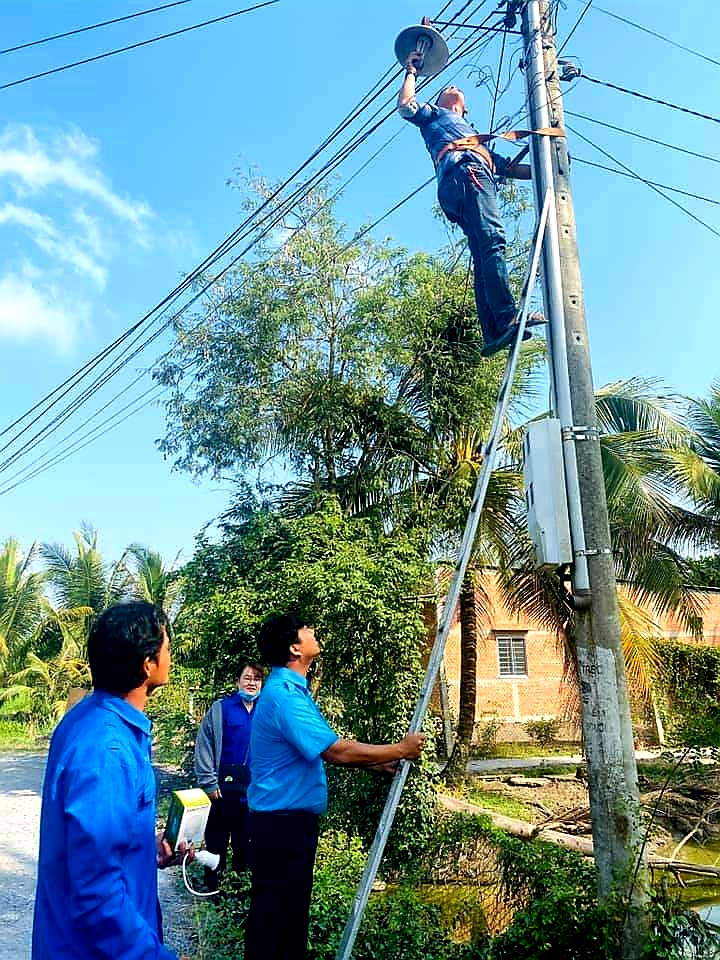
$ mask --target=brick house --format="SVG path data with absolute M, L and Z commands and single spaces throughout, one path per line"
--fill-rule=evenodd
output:
M 477 658 L 477 696 L 476 713 L 478 724 L 492 717 L 502 722 L 499 740 L 527 740 L 523 725 L 529 720 L 555 718 L 562 719 L 561 736 L 568 739 L 579 739 L 579 718 L 572 685 L 565 682 L 562 650 L 555 636 L 533 621 L 516 617 L 507 611 L 497 590 L 495 574 L 490 570 L 485 573 L 484 587 L 490 599 L 490 623 L 478 624 L 481 635 Z M 457 716 L 460 671 L 460 625 L 456 618 L 450 634 L 443 663 L 452 713 Z M 703 603 L 703 643 L 720 647 L 720 590 L 710 589 L 699 594 Z M 674 617 L 647 610 L 648 614 L 658 626 L 660 637 L 697 643 Z

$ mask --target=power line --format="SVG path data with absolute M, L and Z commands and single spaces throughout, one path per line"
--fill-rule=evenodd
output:
M 244 231 L 245 236 L 255 229 L 270 221 L 269 225 L 246 246 L 218 275 L 202 285 L 201 289 L 182 307 L 177 315 L 184 312 L 230 269 L 281 220 L 295 202 L 340 163 L 382 123 L 392 114 L 394 110 L 382 118 L 365 133 L 356 134 L 320 171 L 295 190 L 292 195 L 258 221 L 257 216 L 297 174 L 316 156 L 318 152 L 347 126 L 347 120 L 341 124 L 296 172 L 255 210 L 238 229 L 231 234 L 205 261 L 153 310 L 95 358 L 87 363 L 78 373 L 63 383 L 61 387 L 68 385 L 70 390 L 105 358 L 114 349 L 139 328 L 150 317 L 160 309 L 167 311 L 172 300 L 176 300 L 200 276 L 203 271 L 241 239 Z M 130 355 L 101 372 L 85 391 L 64 408 L 56 417 L 2 464 L 2 468 L 6 468 L 13 462 L 41 442 L 45 435 L 57 428 L 149 343 L 153 341 L 172 323 L 174 318 L 170 318 L 156 331 L 139 344 Z M 33 408 L 30 413 L 45 405 L 44 410 L 35 418 L 34 423 L 68 393 L 68 389 L 51 403 L 46 403 L 61 390 L 57 388 Z M 475 40 L 467 38 L 454 53 L 449 63 L 466 54 L 481 41 L 482 37 Z M 416 190 L 360 234 L 364 234 L 414 195 Z M 360 101 L 359 113 L 382 92 L 387 83 L 368 100 L 368 94 Z M 8 442 L 13 444 L 33 423 L 30 423 Z M 16 420 L 12 426 L 21 423 L 30 414 L 25 414 Z M 138 341 L 137 337 L 123 351 L 121 357 Z M 247 226 L 254 218 L 255 226 Z M 373 116 L 382 111 L 382 107 Z
M 720 61 L 714 59 L 698 51 L 688 47 L 672 39 L 630 19 L 619 15 L 611 11 L 598 6 L 593 6 L 593 12 L 596 11 L 652 36 L 690 54 L 715 65 L 720 66 Z
M 720 238 L 720 232 L 697 216 L 696 214 L 662 191 L 662 189 L 644 178 L 610 153 L 573 128 L 568 124 L 566 124 L 567 128 L 607 158 L 644 183 L 655 192 L 689 216 L 694 220 L 716 236 Z
M 580 25 L 582 21 L 590 9 L 592 5 L 593 0 L 588 0 L 587 4 L 577 19 L 575 23 L 557 51 L 556 55 L 558 58 Z
M 720 159 L 717 157 L 693 151 L 672 143 L 647 136 L 635 131 L 626 129 L 577 112 L 566 110 L 565 115 L 585 120 L 589 122 L 645 141 L 650 142 L 681 153 L 716 163 L 720 163 Z
M 668 107 L 675 110 L 720 124 L 720 118 L 699 112 L 683 106 L 647 95 L 631 89 L 614 84 L 610 82 L 597 79 L 581 72 L 578 76 L 594 84 L 604 86 L 634 97 Z
M 264 2 L 255 5 L 220 17 L 215 18 L 135 43 L 67 64 L 0 85 L 0 90 L 7 89 L 38 79 L 94 62 L 119 54 L 211 25 L 228 20 L 264 7 L 278 3 L 281 0 L 264 0 Z
M 720 200 L 714 199 L 675 187 L 647 179 L 639 175 L 634 174 L 575 156 L 572 156 L 572 162 L 594 167 L 627 178 L 638 180 L 652 186 L 680 194 L 695 199 L 715 205 L 720 206 Z
M 492 104 L 491 115 L 488 129 L 491 133 L 494 128 L 494 123 L 501 79 L 502 70 L 507 39 L 507 30 L 503 34 L 501 48 L 498 65 L 497 77 Z
M 150 14 L 193 2 L 193 0 L 175 0 L 173 2 L 116 18 L 107 20 L 54 35 L 16 45 L 5 49 L 0 50 L 0 55 L 6 54 L 44 44 L 51 41 L 61 39 L 107 26 L 141 17 Z

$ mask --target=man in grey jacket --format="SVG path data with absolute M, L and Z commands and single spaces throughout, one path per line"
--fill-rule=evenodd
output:
M 225 868 L 228 843 L 232 843 L 232 867 L 235 872 L 242 872 L 247 866 L 247 789 L 249 782 L 249 761 L 250 733 L 255 703 L 262 687 L 263 677 L 262 667 L 255 663 L 243 662 L 236 673 L 237 692 L 212 704 L 200 725 L 195 744 L 195 772 L 199 785 L 206 791 L 212 803 L 205 834 L 205 846 L 211 852 L 220 855 L 220 864 L 217 872 L 205 867 L 205 881 L 208 891 L 217 891 L 220 872 Z

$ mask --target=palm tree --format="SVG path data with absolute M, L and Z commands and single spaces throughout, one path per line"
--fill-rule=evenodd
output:
M 87 639 L 87 633 L 92 616 L 99 613 L 108 606 L 127 598 L 131 590 L 131 575 L 125 564 L 127 550 L 112 567 L 106 564 L 98 548 L 98 534 L 91 526 L 83 524 L 80 531 L 73 534 L 77 551 L 73 554 L 61 544 L 42 544 L 40 555 L 46 566 L 46 578 L 52 590 L 55 609 L 68 613 L 81 610 L 85 611 L 83 615 L 73 619 L 72 629 L 80 632 L 77 639 L 80 644 Z
M 680 478 L 692 491 L 693 501 L 703 517 L 712 527 L 715 549 L 720 548 L 720 380 L 711 385 L 709 400 L 689 399 L 687 416 L 688 424 L 693 432 L 688 447 L 678 452 L 677 467 Z
M 622 587 L 619 593 L 621 634 L 630 693 L 634 699 L 650 704 L 659 720 L 651 685 L 659 664 L 654 639 L 660 633 L 651 615 L 672 611 L 692 633 L 701 633 L 703 601 L 692 588 L 691 568 L 685 554 L 713 540 L 712 523 L 700 512 L 687 508 L 693 497 L 691 478 L 698 468 L 697 457 L 690 447 L 691 433 L 681 420 L 676 398 L 657 393 L 657 384 L 635 379 L 608 384 L 596 393 L 596 407 L 601 433 L 602 458 L 617 578 Z M 500 579 L 504 597 L 510 611 L 532 617 L 558 637 L 570 676 L 576 674 L 572 632 L 573 614 L 567 596 L 556 576 L 533 569 L 531 550 L 521 514 L 515 542 L 500 560 Z M 520 439 L 514 436 L 512 446 L 516 450 Z
M 9 537 L 0 550 L 0 669 L 9 670 L 23 661 L 44 619 L 46 612 L 46 603 L 43 596 L 44 574 L 30 569 L 37 556 L 37 548 L 34 543 L 24 557 L 17 540 Z
M 131 572 L 130 593 L 134 598 L 156 604 L 165 610 L 173 622 L 179 611 L 181 596 L 181 582 L 174 565 L 168 570 L 160 553 L 140 544 L 131 544 L 126 551 L 127 565 Z
M 59 720 L 66 708 L 71 688 L 89 686 L 90 672 L 78 636 L 92 611 L 81 606 L 69 612 L 52 613 L 50 620 L 62 637 L 61 646 L 57 653 L 45 659 L 31 650 L 27 655 L 26 666 L 10 677 L 10 685 L 0 692 L 0 703 L 11 712 L 24 712 L 42 724 Z

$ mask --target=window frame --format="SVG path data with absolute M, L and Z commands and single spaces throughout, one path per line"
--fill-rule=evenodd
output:
M 495 641 L 498 670 L 498 678 L 503 679 L 527 678 L 529 674 L 527 647 L 527 631 L 496 631 L 494 635 Z M 503 658 L 501 654 L 501 641 L 507 641 L 509 649 L 510 671 L 503 671 Z M 517 665 L 515 653 L 515 645 L 519 640 L 522 644 L 522 665 L 524 669 L 516 670 Z

